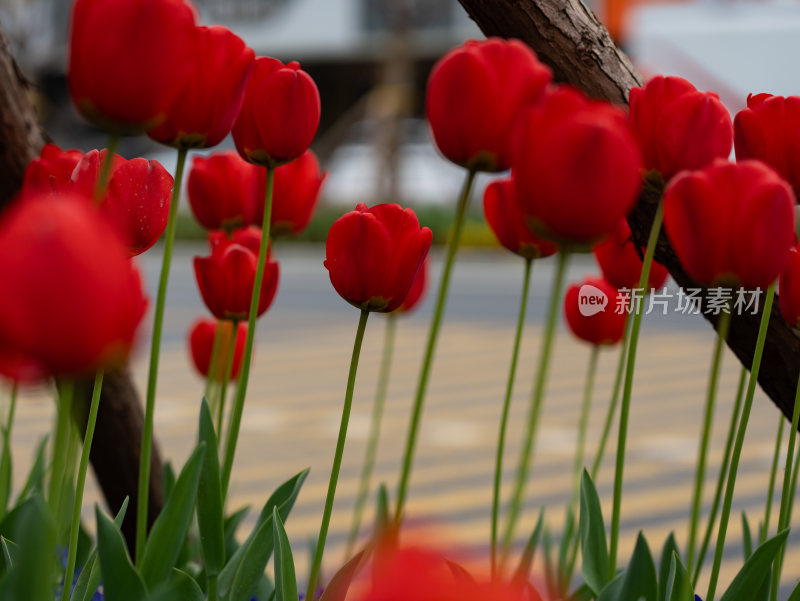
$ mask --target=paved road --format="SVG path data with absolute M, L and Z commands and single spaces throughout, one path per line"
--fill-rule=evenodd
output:
M 309 465 L 313 469 L 287 527 L 296 547 L 300 572 L 307 565 L 306 542 L 316 534 L 338 427 L 350 353 L 358 312 L 335 295 L 322 265 L 323 247 L 276 247 L 281 264 L 281 284 L 275 304 L 259 323 L 257 352 L 233 478 L 231 508 L 249 503 L 258 508 L 280 482 Z M 411 520 L 440 539 L 484 555 L 487 548 L 496 429 L 508 366 L 523 263 L 501 252 L 469 251 L 460 256 L 429 391 L 408 507 Z M 638 530 L 643 528 L 653 548 L 658 550 L 671 529 L 683 541 L 713 335 L 700 317 L 678 315 L 671 306 L 667 316 L 652 314 L 645 320 L 634 391 L 623 509 L 621 557 L 627 558 Z M 551 528 L 558 534 L 571 487 L 572 455 L 588 349 L 560 330 L 520 535 L 521 540 L 534 523 L 540 504 L 548 504 Z M 188 324 L 203 312 L 191 269 L 191 257 L 204 251 L 201 245 L 178 247 L 169 297 L 156 420 L 156 431 L 167 456 L 180 465 L 191 449 L 202 383 L 189 369 L 184 340 Z M 351 425 L 329 541 L 326 566 L 331 570 L 341 559 L 364 450 L 383 337 L 383 315 L 371 316 L 358 375 Z M 418 312 L 401 320 L 376 477 L 394 493 L 407 424 L 431 308 L 430 297 Z M 741 560 L 739 511 L 746 510 L 754 523 L 762 518 L 778 414 L 760 393 L 750 426 L 739 479 L 723 580 L 728 581 Z M 504 482 L 511 483 L 524 422 L 553 262 L 546 259 L 534 269 L 533 290 L 514 397 Z M 32 446 L 46 426 L 51 404 L 38 394 L 21 405 L 14 441 L 20 479 Z M 712 450 L 709 489 L 719 461 L 740 368 L 729 354 L 724 361 Z M 592 458 L 617 363 L 616 350 L 607 350 L 601 356 L 587 449 Z M 610 513 L 613 457 L 607 457 L 597 481 L 607 517 Z M 800 578 L 800 537 L 792 537 L 792 552 L 786 564 L 786 584 Z M 154 290 L 160 256 L 158 250 L 143 258 L 149 289 Z M 145 343 L 134 360 L 135 377 L 142 390 L 146 374 Z M 587 257 L 576 257 L 570 269 L 570 280 L 595 269 Z M 441 257 L 434 255 L 433 272 L 438 272 Z

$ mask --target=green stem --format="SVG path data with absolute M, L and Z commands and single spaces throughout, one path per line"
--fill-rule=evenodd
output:
M 609 563 L 610 569 L 609 577 L 613 578 L 616 573 L 623 477 L 628 425 L 636 356 L 639 335 L 642 319 L 642 303 L 634 301 L 634 312 L 628 351 L 627 351 L 625 380 L 621 405 L 615 472 L 614 491 L 610 539 Z M 652 224 L 643 263 L 638 286 L 638 290 L 645 290 L 648 281 L 656 244 L 660 232 L 663 219 L 663 203 L 659 201 L 658 207 Z
M 367 447 L 357 495 L 354 507 L 353 516 L 346 549 L 346 558 L 351 557 L 359 532 L 365 504 L 368 496 L 371 478 L 375 463 L 383 413 L 386 399 L 393 355 L 396 326 L 396 316 L 393 312 L 387 316 L 383 352 L 379 374 L 377 391 L 372 413 Z
M 11 389 L 9 410 L 6 424 L 5 433 L 10 442 L 11 433 L 14 419 L 18 395 L 18 382 L 14 381 Z
M 429 330 L 426 348 L 420 373 L 408 431 L 403 463 L 398 488 L 398 494 L 395 521 L 400 522 L 407 494 L 407 490 L 411 472 L 418 431 L 420 424 L 430 370 L 445 306 L 453 264 L 460 241 L 471 189 L 477 172 L 469 169 L 458 202 L 454 222 L 449 240 L 435 308 Z
M 238 328 L 239 320 L 232 320 L 232 335 L 226 359 L 225 370 L 223 379 L 220 385 L 220 391 L 218 403 L 217 426 L 218 436 L 222 436 L 224 409 L 226 400 L 228 384 L 231 378 L 237 340 Z
M 794 497 L 794 486 L 796 482 L 796 465 L 793 465 L 798 426 L 800 421 L 800 378 L 799 376 L 796 391 L 784 473 L 778 523 L 778 533 L 789 526 L 792 501 Z M 772 576 L 770 595 L 771 601 L 776 601 L 781 573 L 785 548 L 781 548 L 775 561 Z M 781 414 L 781 425 L 785 420 Z
M 502 467 L 505 445 L 506 431 L 514 385 L 519 353 L 527 308 L 532 268 L 533 263 L 532 259 L 526 259 L 525 263 L 522 290 L 511 360 L 499 430 L 493 488 L 491 523 L 491 576 L 494 581 L 496 577 L 497 567 L 497 553 L 498 521 L 502 474 Z
M 743 399 L 748 370 L 743 366 L 740 371 L 740 376 L 737 390 L 735 404 L 731 416 L 722 463 L 719 472 L 710 514 L 694 570 L 692 588 L 696 589 L 699 576 L 707 551 L 719 508 L 728 467 L 732 450 L 732 445 L 736 431 Z
M 212 403 L 211 394 L 212 385 L 216 372 L 220 345 L 221 345 L 222 332 L 225 322 L 224 320 L 218 320 L 216 326 L 208 372 L 206 376 L 206 380 L 204 392 L 204 396 L 209 403 Z
M 265 206 L 262 224 L 262 235 L 255 278 L 252 292 L 246 341 L 242 364 L 230 420 L 225 450 L 222 477 L 223 502 L 227 495 L 243 412 L 250 372 L 258 308 L 269 246 L 275 167 L 266 166 L 266 183 Z
M 769 530 L 769 526 L 776 482 L 778 462 L 780 457 L 781 446 L 785 422 L 785 417 L 781 414 L 779 417 L 778 431 L 776 437 L 776 442 L 772 461 L 768 486 L 768 491 L 765 508 L 765 515 L 760 536 L 760 545 L 766 541 Z M 779 522 L 780 520 L 780 512 L 779 514 Z
M 775 286 L 773 282 L 767 290 L 759 332 L 754 353 L 749 382 L 731 458 L 720 520 L 719 530 L 716 545 L 714 558 L 706 601 L 713 601 L 716 589 L 731 509 L 736 479 L 741 453 L 759 374 L 761 361 L 774 297 Z
M 64 481 L 66 477 L 66 464 L 68 452 L 71 421 L 72 404 L 74 395 L 74 380 L 64 380 L 59 388 L 59 401 L 57 410 L 56 433 L 53 441 L 51 471 L 48 496 L 50 507 L 59 525 L 59 534 L 61 530 L 60 525 L 61 513 L 61 502 L 63 495 Z
M 554 272 L 554 279 L 548 306 L 545 329 L 542 340 L 536 377 L 532 390 L 527 427 L 524 442 L 519 454 L 516 477 L 510 503 L 508 516 L 503 538 L 503 561 L 507 555 L 513 540 L 514 531 L 521 509 L 525 486 L 527 481 L 538 421 L 545 390 L 554 336 L 557 324 L 563 285 L 570 251 L 564 247 L 557 255 L 557 265 Z
M 598 472 L 603 460 L 614 417 L 619 400 L 619 396 L 621 389 L 626 362 L 627 344 L 629 337 L 632 320 L 629 313 L 626 317 L 626 322 L 622 340 L 618 362 L 612 393 L 595 459 L 592 467 L 591 474 L 592 480 L 596 481 Z
M 206 597 L 208 601 L 218 601 L 218 575 L 207 575 L 207 595 Z
M 154 315 L 147 390 L 140 457 L 137 502 L 136 541 L 136 565 L 141 564 L 147 533 L 147 524 L 152 446 L 156 388 L 157 382 L 165 303 L 173 250 L 182 178 L 188 150 L 180 149 L 178 153 L 177 164 L 165 237 L 165 243 Z
M 67 564 L 62 592 L 61 601 L 67 601 L 72 589 L 72 583 L 75 567 L 80 524 L 81 510 L 90 453 L 94 434 L 103 382 L 104 373 L 102 370 L 97 372 L 95 379 L 94 386 L 79 465 L 70 532 Z
M 94 199 L 97 204 L 101 202 L 105 193 L 111 172 L 111 168 L 113 164 L 114 158 L 119 141 L 119 136 L 116 134 L 110 134 L 107 147 L 107 153 L 101 165 L 99 174 L 95 184 L 94 195 Z
M 576 452 L 573 468 L 573 492 L 572 496 L 571 507 L 575 507 L 578 502 L 586 436 L 590 412 L 592 395 L 600 347 L 597 345 L 593 345 L 590 356 L 587 372 L 579 422 Z
M 353 349 L 344 403 L 333 464 L 331 471 L 319 536 L 315 548 L 314 558 L 306 591 L 306 598 L 310 601 L 314 601 L 316 586 L 320 571 L 324 549 L 328 531 L 346 438 L 351 409 L 357 369 L 363 339 L 369 312 L 362 309 L 359 321 Z
M 723 347 L 727 339 L 730 322 L 730 303 L 726 305 L 719 317 L 718 326 L 718 333 L 715 344 L 709 380 L 701 439 L 698 449 L 694 489 L 690 511 L 690 522 L 687 546 L 687 569 L 691 570 L 693 565 L 703 487 L 706 471 L 706 465 L 719 378 Z
M 790 489 L 789 499 L 794 500 L 797 488 L 798 474 L 800 471 L 800 449 L 798 449 L 798 454 L 795 456 Z M 790 501 L 788 504 L 787 522 L 791 524 L 794 503 Z

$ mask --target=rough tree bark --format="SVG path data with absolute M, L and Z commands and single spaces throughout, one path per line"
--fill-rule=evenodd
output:
M 139 452 L 143 420 L 142 407 L 128 371 L 106 373 L 91 458 L 95 473 L 111 510 L 116 513 L 127 495 L 131 497 L 131 505 L 122 529 L 132 550 L 135 537 L 136 495 L 138 483 Z M 39 152 L 46 140 L 38 124 L 35 111 L 30 101 L 31 86 L 12 57 L 6 38 L 0 30 L 0 210 L 10 201 L 21 186 L 25 167 Z M 163 505 L 163 466 L 157 446 L 152 457 L 149 518 L 152 523 Z M 81 383 L 79 390 L 81 403 L 77 404 L 76 421 L 80 429 L 84 431 L 92 385 L 92 380 Z
M 556 80 L 576 86 L 592 97 L 603 98 L 618 104 L 626 104 L 630 87 L 641 85 L 642 81 L 623 52 L 617 48 L 605 29 L 590 10 L 579 0 L 458 0 L 487 36 L 514 37 L 522 40 L 532 47 L 541 59 L 552 68 Z M 797 379 L 800 372 L 800 338 L 798 330 L 787 325 L 780 315 L 776 298 L 771 317 L 759 377 L 760 386 L 789 420 L 792 416 Z M 742 363 L 750 368 L 761 317 L 760 313 L 756 315 L 733 315 L 727 344 Z M 655 212 L 657 200 L 643 193 L 639 203 L 629 218 L 635 241 L 641 248 L 646 242 Z M 680 265 L 666 235 L 662 232 L 655 253 L 656 259 L 666 266 L 678 285 L 689 288 L 694 285 Z M 716 327 L 716 316 L 705 315 L 707 319 Z

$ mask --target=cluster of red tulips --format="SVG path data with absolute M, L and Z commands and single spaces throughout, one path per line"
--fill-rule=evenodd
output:
M 310 147 L 320 120 L 320 98 L 314 81 L 296 64 L 258 56 L 226 28 L 198 26 L 195 9 L 185 0 L 76 0 L 72 12 L 68 88 L 81 115 L 110 134 L 108 149 L 83 153 L 47 145 L 29 166 L 17 201 L 0 219 L 0 271 L 8 293 L 0 295 L 0 373 L 14 383 L 56 379 L 59 411 L 47 499 L 68 557 L 60 595 L 77 600 L 71 588 L 76 567 L 82 569 L 83 593 L 93 595 L 100 572 L 110 601 L 191 592 L 188 598 L 239 601 L 264 590 L 261 577 L 274 550 L 276 600 L 296 601 L 298 592 L 291 551 L 282 526 L 306 475 L 297 474 L 270 497 L 250 537 L 231 552 L 224 540 L 225 505 L 251 369 L 256 319 L 267 311 L 278 290 L 279 268 L 270 244 L 278 236 L 299 234 L 310 221 L 325 175 Z M 573 510 L 580 512 L 580 527 L 565 535 L 562 571 L 547 580 L 550 596 L 568 597 L 578 548 L 583 554 L 581 598 L 657 601 L 640 589 L 642 574 L 618 573 L 617 555 L 627 424 L 642 306 L 628 306 L 622 291 L 662 288 L 668 270 L 652 260 L 658 239 L 666 235 L 687 278 L 699 286 L 768 290 L 745 404 L 732 418 L 739 431 L 728 452 L 726 486 L 707 601 L 714 600 L 739 457 L 752 401 L 776 280 L 780 277 L 780 307 L 788 323 L 800 326 L 800 252 L 795 234 L 795 205 L 800 177 L 800 99 L 756 95 L 733 120 L 714 92 L 700 92 L 684 79 L 660 76 L 631 91 L 629 112 L 552 81 L 551 72 L 523 42 L 493 39 L 468 42 L 446 54 L 433 68 L 427 89 L 426 112 L 437 148 L 467 172 L 445 258 L 413 405 L 396 499 L 382 493 L 382 531 L 333 578 L 322 600 L 343 600 L 355 572 L 372 555 L 372 577 L 352 585 L 360 601 L 427 600 L 540 600 L 539 593 L 528 583 L 533 551 L 528 547 L 514 576 L 505 573 L 525 495 L 560 307 L 572 332 L 592 346 L 575 461 Z M 486 188 L 483 204 L 486 220 L 502 246 L 524 259 L 524 278 L 515 342 L 500 422 L 491 523 L 491 579 L 486 583 L 432 550 L 397 546 L 430 372 L 475 173 L 509 172 Z M 360 351 L 370 312 L 389 313 L 382 383 L 387 383 L 395 315 L 412 308 L 421 298 L 432 235 L 411 210 L 394 204 L 360 205 L 333 223 L 327 239 L 324 264 L 336 291 L 360 312 L 336 450 L 307 590 L 316 593 L 346 438 Z M 197 285 L 213 319 L 200 319 L 189 334 L 193 363 L 208 378 L 199 427 L 199 444 L 181 472 L 159 522 L 147 533 L 147 500 L 161 334 L 182 177 L 189 150 L 218 145 L 231 132 L 237 150 L 195 158 L 186 183 L 191 210 L 208 233 L 210 256 L 194 258 Z M 112 522 L 98 511 L 98 566 L 76 566 L 83 488 L 105 370 L 125 365 L 148 303 L 133 258 L 164 236 L 165 244 L 154 315 L 138 489 L 136 556 L 129 559 Z M 499 529 L 504 445 L 533 262 L 556 254 L 557 261 L 523 441 L 502 537 Z M 623 341 L 623 350 L 598 458 L 602 456 L 622 386 L 609 546 L 592 479 L 582 466 L 597 349 Z M 732 317 L 729 304 L 720 317 L 686 551 L 667 558 L 672 599 L 692 599 L 709 540 L 695 548 L 719 356 Z M 70 518 L 61 523 L 72 483 L 64 483 L 75 380 L 89 375 L 95 382 Z M 794 445 L 800 412 L 796 401 L 777 534 L 752 556 L 773 561 L 772 588 L 776 592 L 793 491 Z M 178 150 L 175 179 L 157 162 L 114 154 L 119 136 L 142 134 Z M 350 542 L 356 544 L 377 443 L 385 388 L 378 395 Z M 569 254 L 593 250 L 603 275 L 570 286 L 561 299 Z M 204 567 L 194 575 L 175 569 L 195 510 Z M 655 212 L 647 244 L 635 240 L 627 219 L 638 204 Z M 602 292 L 609 305 L 590 314 L 579 309 L 583 286 Z M 223 437 L 225 390 L 230 379 L 239 380 Z M 649 552 L 638 543 L 631 565 L 639 566 Z M 760 589 L 767 577 L 731 585 Z

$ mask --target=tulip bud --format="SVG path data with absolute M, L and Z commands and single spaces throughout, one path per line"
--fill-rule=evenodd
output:
M 731 151 L 733 135 L 730 115 L 715 93 L 697 91 L 692 84 L 682 78 L 657 76 L 651 79 L 642 88 L 633 88 L 630 93 L 628 123 L 641 148 L 644 159 L 645 169 L 659 171 L 665 182 L 682 169 L 700 169 L 718 158 L 727 158 Z
M 130 352 L 136 331 L 147 306 L 139 274 L 113 230 L 86 198 L 66 194 L 54 202 L 50 195 L 31 196 L 7 210 L 0 222 L 0 271 L 3 275 L 3 289 L 9 292 L 0 295 L 0 340 L 38 366 L 42 372 L 62 376 L 85 375 L 124 364 Z
M 778 277 L 788 261 L 790 248 L 794 245 L 794 196 L 788 184 L 773 170 L 759 161 L 750 160 L 735 164 L 720 159 L 702 170 L 684 173 L 674 179 L 665 190 L 663 202 L 665 230 L 682 265 L 690 277 L 702 286 L 741 286 L 748 289 L 766 288 Z
M 593 252 L 606 280 L 616 288 L 633 288 L 638 286 L 643 264 L 642 259 L 637 251 L 633 242 L 631 230 L 626 219 L 622 219 L 612 234 L 594 246 Z M 669 275 L 668 270 L 658 262 L 652 261 L 648 282 L 648 289 L 658 289 L 664 285 Z
M 258 245 L 255 250 L 250 246 L 249 237 L 245 240 L 229 240 L 217 233 L 210 237 L 212 251 L 210 257 L 195 257 L 194 264 L 196 278 L 201 295 L 206 305 L 213 315 L 219 319 L 244 320 L 248 319 L 256 273 L 258 254 Z M 261 316 L 269 307 L 274 299 L 278 287 L 279 271 L 278 263 L 267 259 L 256 315 Z
M 519 129 L 513 166 L 518 204 L 526 219 L 527 226 L 536 234 L 566 244 L 591 244 L 608 235 L 635 204 L 641 185 L 641 157 L 635 141 L 626 127 L 624 113 L 606 102 L 590 100 L 573 88 L 563 86 L 547 95 L 541 106 L 531 110 L 517 123 Z
M 188 177 L 187 188 L 190 206 L 195 217 L 200 224 L 207 229 L 224 229 L 229 230 L 255 224 L 260 225 L 261 219 L 255 214 L 259 206 L 263 215 L 264 191 L 265 183 L 261 177 L 264 170 L 245 161 L 232 151 L 225 151 L 205 157 L 195 157 Z
M 623 338 L 627 315 L 627 301 L 619 295 L 617 288 L 603 278 L 589 277 L 567 288 L 564 300 L 564 312 L 567 323 L 575 336 L 594 345 L 615 345 Z
M 226 376 L 227 361 L 230 351 L 230 344 L 235 344 L 230 374 L 231 379 L 237 379 L 241 368 L 241 363 L 246 341 L 247 323 L 242 321 L 237 324 L 235 339 L 233 342 L 233 322 L 226 320 L 218 321 L 214 319 L 197 319 L 189 331 L 189 349 L 194 366 L 201 375 L 208 376 L 213 358 L 212 355 L 218 326 L 221 327 L 220 339 L 217 348 L 216 368 L 211 378 L 217 381 L 223 381 Z
M 748 95 L 747 107 L 738 113 L 734 120 L 734 141 L 737 159 L 759 159 L 774 169 L 793 186 L 796 196 L 800 191 L 800 132 L 800 97 L 795 96 L 789 97 L 771 96 L 767 94 Z
M 556 245 L 532 234 L 526 225 L 523 215 L 518 205 L 515 191 L 513 177 L 495 181 L 488 185 L 484 193 L 484 212 L 486 220 L 499 242 L 510 251 L 526 259 L 534 259 L 547 257 L 556 253 L 558 249 Z
M 227 136 L 242 106 L 246 84 L 255 60 L 255 54 L 240 38 L 224 27 L 214 26 L 197 28 L 197 48 L 191 64 L 187 66 L 191 72 L 186 84 L 170 107 L 164 122 L 148 132 L 148 136 L 161 143 L 178 148 L 205 148 L 215 146 Z
M 195 10 L 183 0 L 76 0 L 73 8 L 70 39 L 68 83 L 72 100 L 81 114 L 94 124 L 118 134 L 136 134 L 153 127 L 164 121 L 169 109 L 191 75 L 187 66 L 192 64 L 196 50 Z
M 524 108 L 541 100 L 551 79 L 550 69 L 540 63 L 534 51 L 520 41 L 491 38 L 482 42 L 470 41 L 450 51 L 436 63 L 431 73 L 426 94 L 426 113 L 437 148 L 447 159 L 466 168 L 484 171 L 505 171 L 511 166 L 511 138 L 515 120 Z
M 320 97 L 315 83 L 307 73 L 301 70 L 298 63 L 292 62 L 285 66 L 275 58 L 258 57 L 255 62 L 246 90 L 241 110 L 233 126 L 232 133 L 239 154 L 247 161 L 264 166 L 277 166 L 300 157 L 309 147 L 316 133 L 320 118 Z
M 339 218 L 330 229 L 326 243 L 326 258 L 324 265 L 329 271 L 331 282 L 338 293 L 351 304 L 363 310 L 383 312 L 391 312 L 402 305 L 427 254 L 433 238 L 430 228 L 420 226 L 416 216 L 411 209 L 403 209 L 395 204 L 381 204 L 368 209 L 365 204 L 359 204 L 356 209 Z

